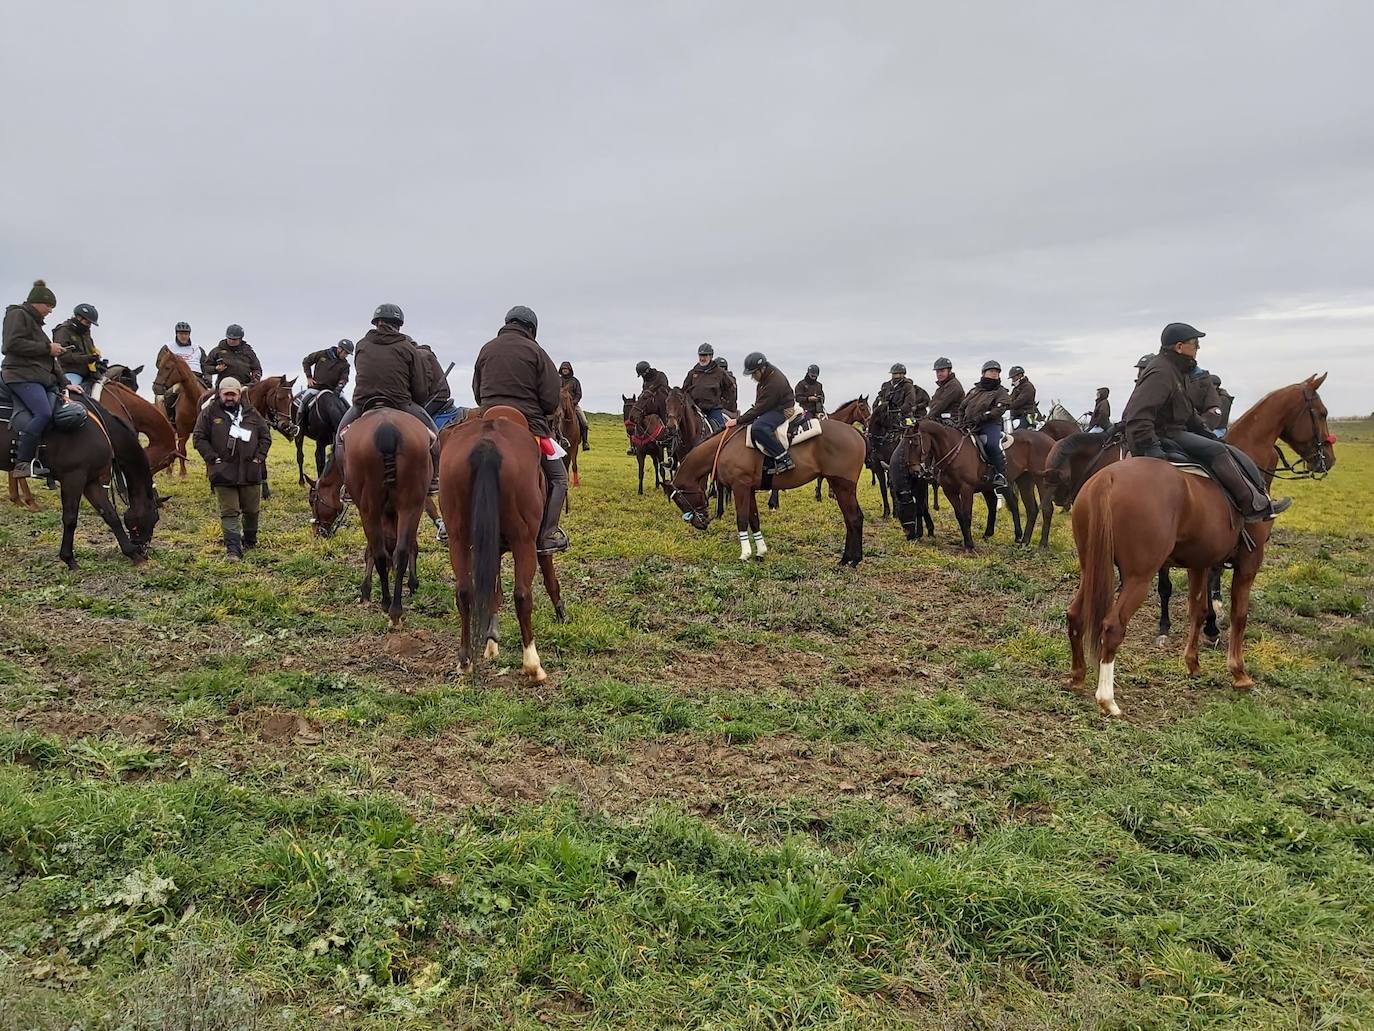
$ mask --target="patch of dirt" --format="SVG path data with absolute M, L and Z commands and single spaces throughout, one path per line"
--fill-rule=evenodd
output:
M 14 714 L 13 719 L 17 727 L 50 736 L 73 740 L 88 737 L 114 737 L 145 744 L 159 744 L 167 735 L 169 723 L 159 715 L 111 714 L 62 710 L 45 710 L 23 709 Z
M 338 644 L 338 660 L 341 667 L 382 676 L 403 674 L 449 675 L 458 668 L 459 639 L 457 633 L 436 633 L 423 628 L 383 634 L 365 633 Z
M 258 711 L 245 718 L 245 723 L 264 741 L 275 744 L 318 745 L 323 743 L 323 735 L 319 724 L 302 716 L 287 712 Z

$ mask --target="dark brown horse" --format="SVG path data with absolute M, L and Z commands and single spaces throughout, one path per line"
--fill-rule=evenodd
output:
M 348 405 L 335 390 L 322 390 L 317 393 L 309 404 L 302 408 L 298 402 L 294 403 L 291 417 L 297 428 L 295 437 L 299 483 L 303 485 L 307 480 L 304 470 L 304 448 L 306 439 L 315 440 L 315 454 L 316 476 L 322 476 L 325 470 L 327 455 L 332 448 L 339 424 L 346 413 Z
M 1080 425 L 1075 421 L 1064 419 L 1051 419 L 1036 427 L 1037 430 L 1049 436 L 1054 440 L 1058 441 L 1081 431 Z
M 771 479 L 772 483 L 763 483 L 763 455 L 745 442 L 746 428 L 737 427 L 718 438 L 710 438 L 690 452 L 664 490 L 696 529 L 706 530 L 711 520 L 707 499 L 708 481 L 714 479 L 733 490 L 742 561 L 761 560 L 768 550 L 760 526 L 756 491 L 776 486 L 780 490 L 794 489 L 822 477 L 829 482 L 845 520 L 846 538 L 839 564 L 857 566 L 863 557 L 863 514 L 857 498 L 857 482 L 864 466 L 865 447 L 863 435 L 854 428 L 834 420 L 821 421 L 822 435 L 793 447 L 794 468 Z
M 548 679 L 535 646 L 532 618 L 534 571 L 539 566 L 559 622 L 566 618 L 552 555 L 538 556 L 536 546 L 544 508 L 545 490 L 540 450 L 523 416 L 513 409 L 497 405 L 446 428 L 441 435 L 440 476 L 440 504 L 449 535 L 449 550 L 461 623 L 460 665 L 464 673 L 474 670 L 473 627 L 486 638 L 484 657 L 491 659 L 499 653 L 499 611 L 502 600 L 501 554 L 508 549 L 514 557 L 514 604 L 520 629 L 523 672 L 536 684 Z
M 146 451 L 152 474 L 170 466 L 176 458 L 186 456 L 178 454 L 176 432 L 159 407 L 145 399 L 119 381 L 106 379 L 96 384 L 91 397 L 136 432 L 147 437 Z
M 207 389 L 185 361 L 165 346 L 159 351 L 156 364 L 157 370 L 153 386 L 154 394 L 164 394 L 176 389 L 175 417 L 176 444 L 180 465 L 179 477 L 186 477 L 186 457 L 188 443 L 192 435 Z
M 243 396 L 267 421 L 274 428 L 289 440 L 295 440 L 299 431 L 294 419 L 295 402 L 291 391 L 297 377 L 289 379 L 276 374 L 244 387 Z M 266 499 L 272 496 L 265 469 L 262 484 L 262 497 Z
M 638 494 L 644 495 L 644 481 L 645 459 L 651 459 L 654 471 L 654 488 L 658 488 L 667 482 L 664 466 L 665 456 L 664 435 L 666 431 L 665 413 L 658 394 L 646 391 L 637 398 L 622 396 L 624 423 L 634 456 L 638 464 Z
M 90 414 L 81 429 L 61 433 L 50 428 L 43 436 L 47 465 L 61 489 L 63 533 L 59 556 L 69 569 L 78 568 L 74 552 L 74 538 L 82 496 L 97 510 L 115 535 L 122 553 L 138 565 L 145 561 L 158 517 L 159 502 L 147 458 L 134 430 L 93 401 L 81 399 Z M 11 469 L 11 433 L 9 425 L 0 423 L 0 468 Z M 122 524 L 111 493 L 117 480 L 128 500 Z
M 577 416 L 577 406 L 566 386 L 560 389 L 560 406 L 557 419 L 556 433 L 567 449 L 567 454 L 563 460 L 568 470 L 571 486 L 580 487 L 580 476 L 578 468 L 578 458 L 581 448 L 582 440 L 581 425 Z M 571 512 L 571 491 L 565 497 L 565 512 Z
M 915 469 L 920 477 L 936 484 L 943 490 L 955 513 L 961 532 L 964 550 L 970 553 L 975 550 L 971 532 L 973 497 L 981 493 L 989 510 L 983 538 L 988 539 L 994 535 L 996 519 L 996 493 L 989 484 L 989 468 L 982 458 L 977 445 L 967 431 L 935 420 L 923 419 L 908 433 L 915 446 L 908 448 L 909 461 L 915 460 Z M 1012 517 L 1015 538 L 1019 543 L 1022 538 L 1019 511 L 1009 488 L 1004 494 Z M 1024 472 L 1008 461 L 1007 469 L 1008 483 L 1015 483 Z
M 1198 642 L 1206 605 L 1208 571 L 1228 561 L 1234 563 L 1228 665 L 1236 690 L 1250 689 L 1255 683 L 1244 667 L 1242 653 L 1251 590 L 1273 527 L 1273 520 L 1246 525 L 1218 484 L 1208 478 L 1190 475 L 1160 459 L 1131 457 L 1108 467 L 1084 484 L 1071 513 L 1081 572 L 1080 586 L 1067 610 L 1067 627 L 1072 656 L 1071 687 L 1082 688 L 1086 675 L 1085 652 L 1100 665 L 1096 699 L 1104 714 L 1121 715 L 1114 693 L 1114 663 L 1129 621 L 1148 593 L 1150 581 L 1166 562 L 1188 570 L 1190 630 L 1183 655 L 1189 675 L 1199 675 Z M 1300 455 L 1310 475 L 1323 476 L 1335 465 L 1334 442 L 1327 425 L 1327 411 L 1317 392 L 1325 378 L 1324 374 L 1272 392 L 1229 427 L 1227 442 L 1245 452 L 1269 476 L 1277 463 L 1276 444 L 1281 438 Z
M 873 416 L 866 396 L 861 396 L 837 407 L 835 411 L 826 417 L 864 430 Z M 780 505 L 780 492 L 774 488 L 769 497 L 768 506 L 769 510 L 777 510 Z M 816 502 L 822 501 L 821 481 L 818 477 L 816 482 L 815 497 Z
M 389 409 L 375 409 L 365 413 L 347 427 L 348 444 L 342 470 L 332 475 L 327 468 L 328 490 L 322 490 L 319 484 L 312 486 L 310 498 L 316 532 L 326 536 L 334 530 L 343 509 L 335 489 L 340 475 L 357 507 L 366 537 L 365 570 L 360 592 L 363 602 L 371 601 L 373 568 L 380 575 L 382 600 L 394 630 L 400 626 L 402 615 L 402 586 L 408 575 L 412 598 L 417 588 L 418 525 L 425 506 L 432 474 L 429 430 L 418 419 L 406 412 Z

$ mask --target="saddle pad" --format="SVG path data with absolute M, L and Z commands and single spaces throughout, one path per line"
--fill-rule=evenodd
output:
M 787 420 L 782 423 L 776 432 L 776 437 L 785 450 L 792 446 L 809 441 L 821 435 L 823 431 L 821 420 L 804 414 L 796 415 L 797 409 L 794 408 L 787 413 Z M 755 435 L 756 424 L 751 424 L 747 436 L 748 445 L 758 450 L 763 451 L 758 445 Z
M 1184 474 L 1210 479 L 1214 478 L 1206 468 L 1196 463 L 1190 462 L 1170 460 L 1170 464 Z

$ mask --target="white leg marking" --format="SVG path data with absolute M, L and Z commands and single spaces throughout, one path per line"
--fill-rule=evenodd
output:
M 1114 662 L 1100 663 L 1098 684 L 1096 692 L 1096 700 L 1101 710 L 1106 714 L 1113 716 L 1121 716 L 1121 711 L 1115 700 L 1114 693 Z
M 484 651 L 484 658 L 488 660 L 496 658 L 499 654 L 499 646 L 495 640 L 488 639 Z
M 753 532 L 753 538 L 755 554 L 760 557 L 764 556 L 768 551 L 762 530 Z
M 523 652 L 523 671 L 536 683 L 541 683 L 547 679 L 547 675 L 542 666 L 535 644 L 532 640 L 530 644 Z
M 740 557 L 740 561 L 747 561 L 751 559 L 750 537 L 750 533 L 746 530 L 738 533 L 741 548 Z

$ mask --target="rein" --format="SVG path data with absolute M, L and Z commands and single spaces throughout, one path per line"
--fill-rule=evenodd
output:
M 1322 446 L 1336 443 L 1334 435 L 1328 433 L 1323 440 L 1310 393 L 1304 389 L 1303 397 L 1312 426 L 1313 442 L 1315 446 L 1316 466 L 1305 456 L 1299 455 L 1295 461 L 1290 460 L 1278 443 L 1273 446 L 1280 466 L 1271 473 L 1274 478 L 1289 480 L 1320 480 L 1329 475 L 1331 469 Z

